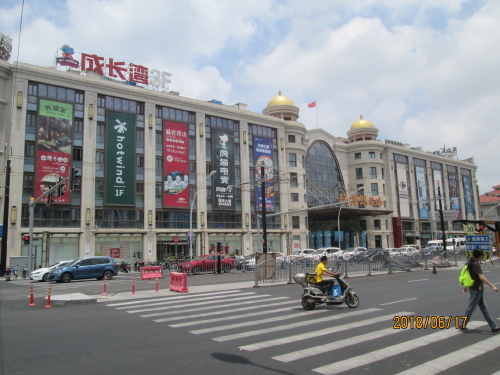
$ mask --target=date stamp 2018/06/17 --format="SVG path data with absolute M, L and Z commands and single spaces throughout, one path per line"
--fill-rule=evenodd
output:
M 466 326 L 467 318 L 466 316 L 395 316 L 393 318 L 393 328 L 396 329 L 428 329 L 426 328 L 437 329 L 462 328 Z

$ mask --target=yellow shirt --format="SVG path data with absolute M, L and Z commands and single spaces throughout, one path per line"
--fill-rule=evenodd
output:
M 325 265 L 321 262 L 317 265 L 317 266 L 315 270 L 316 276 L 316 283 L 318 283 L 322 281 L 323 280 L 322 276 L 324 271 L 328 270 L 327 269 Z

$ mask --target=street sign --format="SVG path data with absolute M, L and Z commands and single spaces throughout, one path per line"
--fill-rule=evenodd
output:
M 488 260 L 486 259 L 491 259 L 490 249 L 490 239 L 488 235 L 466 235 L 466 253 L 468 258 L 472 258 L 472 252 L 474 249 L 478 248 L 484 251 L 484 255 L 483 259 Z
M 464 224 L 463 226 L 463 230 L 466 235 L 472 235 L 476 233 L 476 229 L 474 225 L 468 224 Z
M 179 241 L 178 237 L 174 237 L 174 242 L 179 242 Z

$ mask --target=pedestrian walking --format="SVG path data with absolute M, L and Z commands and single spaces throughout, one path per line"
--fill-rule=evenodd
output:
M 484 284 L 486 284 L 492 288 L 496 292 L 498 292 L 498 288 L 491 283 L 483 274 L 481 269 L 480 262 L 483 258 L 483 250 L 477 248 L 472 251 L 472 257 L 468 262 L 469 267 L 468 268 L 471 278 L 474 280 L 474 284 L 470 287 L 464 287 L 462 292 L 466 293 L 469 288 L 470 298 L 469 305 L 464 314 L 467 318 L 465 325 L 469 322 L 472 315 L 476 308 L 479 307 L 484 317 L 491 329 L 493 333 L 498 333 L 500 329 L 497 325 L 494 319 L 489 312 L 488 308 L 484 299 Z M 464 326 L 459 329 L 465 333 L 471 332 Z

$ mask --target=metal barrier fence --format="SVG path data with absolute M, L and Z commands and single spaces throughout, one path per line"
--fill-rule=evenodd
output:
M 365 275 L 369 276 L 375 274 L 386 273 L 390 274 L 394 272 L 403 271 L 409 272 L 416 269 L 422 269 L 426 270 L 433 267 L 449 267 L 461 265 L 467 262 L 466 254 L 464 250 L 456 251 L 444 251 L 427 254 L 420 252 L 409 255 L 400 255 L 392 256 L 377 254 L 370 257 L 365 257 L 362 255 L 352 256 L 347 259 L 333 256 L 327 262 L 326 268 L 330 269 L 334 272 L 340 272 L 343 277 L 348 277 L 352 275 Z M 255 278 L 255 287 L 262 283 L 284 282 L 293 283 L 293 275 L 296 273 L 305 273 L 313 274 L 319 261 L 317 258 L 301 258 L 293 259 L 288 258 L 284 259 L 268 260 L 254 266 Z

